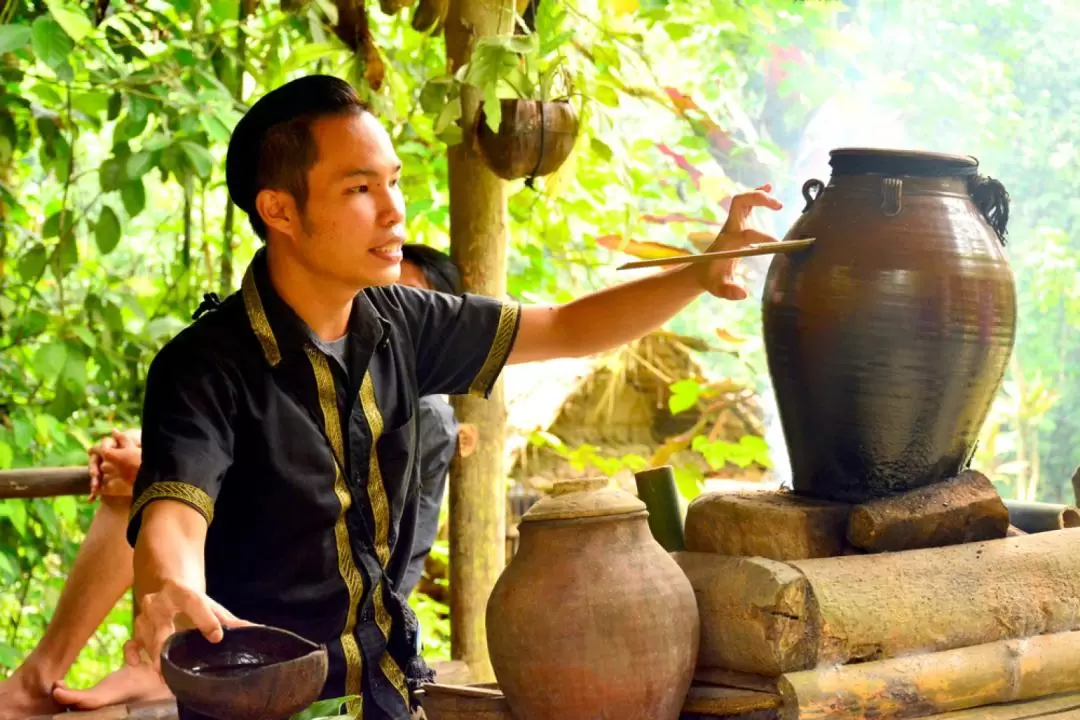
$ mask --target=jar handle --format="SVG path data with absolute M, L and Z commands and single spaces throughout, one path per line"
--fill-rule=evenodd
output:
M 882 182 L 882 198 L 881 210 L 884 215 L 888 217 L 894 217 L 900 214 L 902 210 L 903 180 L 900 178 L 884 178 Z
M 804 183 L 802 190 L 802 194 L 806 204 L 802 212 L 805 213 L 810 210 L 811 207 L 825 189 L 825 184 L 821 181 L 817 179 L 810 179 Z

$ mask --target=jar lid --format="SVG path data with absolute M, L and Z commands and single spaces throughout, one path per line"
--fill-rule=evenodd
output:
M 557 520 L 566 520 L 634 514 L 647 510 L 645 504 L 633 495 L 618 488 L 608 487 L 609 479 L 601 477 L 555 481 L 551 493 L 534 504 L 521 518 L 521 522 L 537 522 Z

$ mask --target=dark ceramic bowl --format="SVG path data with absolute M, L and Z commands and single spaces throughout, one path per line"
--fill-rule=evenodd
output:
M 182 631 L 170 636 L 162 650 L 161 667 L 165 681 L 181 706 L 216 720 L 269 720 L 286 719 L 309 706 L 319 698 L 327 677 L 328 662 L 326 649 L 288 631 L 266 626 L 251 626 L 225 630 L 222 642 L 212 644 L 197 630 Z

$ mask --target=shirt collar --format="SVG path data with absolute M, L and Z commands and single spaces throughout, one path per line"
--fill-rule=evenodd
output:
M 302 352 L 305 346 L 311 344 L 313 332 L 274 289 L 268 273 L 265 248 L 259 248 L 244 275 L 241 292 L 249 323 L 262 349 L 264 357 L 271 367 L 277 367 L 283 358 Z M 354 296 L 348 327 L 348 333 L 354 352 L 360 351 L 358 357 L 367 357 L 389 333 L 390 325 L 363 291 Z

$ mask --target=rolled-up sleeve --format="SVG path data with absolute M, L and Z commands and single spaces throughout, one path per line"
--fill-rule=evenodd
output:
M 183 502 L 198 511 L 208 523 L 212 522 L 214 505 L 227 469 L 232 464 L 234 435 L 232 422 L 235 415 L 235 392 L 220 361 L 208 352 L 174 340 L 159 353 L 151 364 L 148 374 L 142 421 L 142 463 L 136 479 L 128 531 L 129 543 L 134 546 L 141 525 L 142 513 L 151 502 L 164 499 Z
M 456 296 L 394 284 L 392 290 L 405 313 L 416 352 L 419 395 L 440 394 L 470 394 L 487 398 L 506 363 L 515 342 L 520 322 L 520 304 L 478 295 L 468 294 Z

